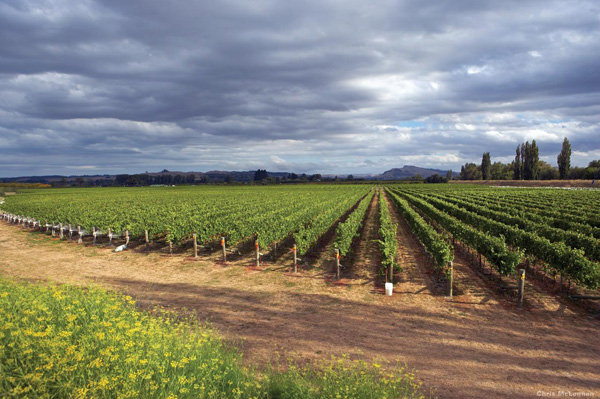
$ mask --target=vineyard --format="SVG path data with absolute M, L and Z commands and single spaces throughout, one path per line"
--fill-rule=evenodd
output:
M 176 340 L 140 339 L 140 350 L 121 346 L 113 336 L 115 303 L 107 299 L 99 320 L 84 315 L 104 303 L 88 285 L 97 283 L 135 298 L 141 309 L 165 306 L 184 316 L 190 311 L 237 343 L 241 337 L 245 362 L 262 365 L 282 350 L 308 367 L 290 376 L 334 397 L 339 390 L 363 389 L 353 397 L 381 397 L 404 386 L 410 391 L 386 397 L 411 397 L 412 374 L 396 374 L 404 378 L 391 385 L 380 359 L 416 367 L 426 387 L 438 389 L 439 397 L 532 397 L 542 390 L 569 388 L 573 392 L 594 392 L 598 387 L 597 302 L 599 285 L 600 191 L 429 184 L 306 185 L 53 189 L 23 189 L 0 204 L 0 276 L 49 283 L 49 289 L 0 281 L 5 319 L 4 341 L 11 382 L 0 389 L 44 389 L 46 379 L 56 381 L 53 388 L 67 396 L 75 389 L 126 391 L 128 386 L 137 391 L 172 392 L 183 398 L 204 385 L 185 385 L 194 378 L 224 397 L 243 397 L 252 380 L 243 373 L 234 378 L 218 370 L 213 375 L 227 375 L 232 385 L 209 385 L 198 373 L 202 356 L 185 352 L 166 361 L 161 360 L 163 349 L 155 344 L 201 349 Z M 79 342 L 80 327 L 90 332 L 82 349 L 86 362 L 63 366 L 67 349 Z M 328 378 L 330 366 L 313 368 L 310 361 L 328 359 L 332 354 L 344 359 Z M 270 391 L 286 374 L 267 374 L 271 380 L 259 382 Z M 47 345 L 60 347 L 51 361 L 35 354 L 46 351 Z M 124 382 L 147 369 L 153 371 L 148 381 Z M 143 367 L 131 368 L 127 358 L 154 359 Z M 138 314 L 126 311 L 131 330 L 137 331 Z M 56 330 L 48 331 L 45 313 L 49 305 Z M 92 294 L 93 306 L 70 306 Z M 521 281 L 526 289 L 522 308 L 516 288 Z M 105 344 L 119 352 L 118 362 L 111 360 L 118 352 L 95 348 Z M 39 380 L 30 380 L 38 368 L 46 370 Z M 155 330 L 170 338 L 170 329 L 156 326 Z M 257 397 L 274 397 L 256 386 Z M 113 385 L 97 385 L 109 374 Z M 210 351 L 211 360 L 228 356 Z M 393 296 L 386 296 L 388 283 L 393 283 Z M 226 370 L 236 370 L 238 364 L 234 358 Z M 85 286 L 83 290 L 61 285 L 65 283 Z M 63 378 L 64 366 L 76 370 Z M 46 340 L 33 340 L 34 334 L 45 334 Z M 572 376 L 557 382 L 556 373 Z M 361 359 L 361 369 L 347 368 Z M 27 375 L 18 367 L 26 359 Z M 526 368 L 529 378 L 516 380 Z M 299 386 L 286 382 L 286 392 Z M 157 375 L 172 382 L 161 385 Z M 81 377 L 75 385 L 70 382 L 75 374 Z
M 152 240 L 180 247 L 193 238 L 201 247 L 220 241 L 231 247 L 244 247 L 244 243 L 256 243 L 257 252 L 291 249 L 293 244 L 299 255 L 306 255 L 327 245 L 330 236 L 337 263 L 352 253 L 361 234 L 368 209 L 373 202 L 377 208 L 379 230 L 377 235 L 382 261 L 375 273 L 391 281 L 403 269 L 397 260 L 397 231 L 388 214 L 391 208 L 405 220 L 431 259 L 432 269 L 448 277 L 457 242 L 474 250 L 502 276 L 515 276 L 519 268 L 534 264 L 553 277 L 595 291 L 600 285 L 600 217 L 596 210 L 600 208 L 600 196 L 597 191 L 496 188 L 477 186 L 395 184 L 382 187 L 367 185 L 303 185 L 279 187 L 187 187 L 25 190 L 18 195 L 8 197 L 2 207 L 3 219 L 62 237 L 90 239 L 95 243 L 107 236 L 111 244 L 113 239 Z

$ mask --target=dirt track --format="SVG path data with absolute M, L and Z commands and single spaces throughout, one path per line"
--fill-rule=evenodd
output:
M 600 322 L 592 320 L 576 308 L 560 305 L 520 311 L 490 291 L 467 266 L 457 266 L 457 291 L 462 292 L 451 303 L 441 295 L 433 295 L 427 287 L 426 260 L 417 242 L 403 244 L 404 262 L 412 262 L 413 272 L 406 272 L 396 290 L 400 294 L 389 298 L 374 292 L 373 283 L 336 285 L 328 283 L 319 268 L 293 275 L 289 272 L 290 256 L 284 256 L 275 264 L 267 265 L 261 270 L 252 269 L 252 255 L 226 265 L 217 263 L 218 255 L 203 255 L 198 262 L 182 255 L 148 254 L 132 252 L 111 253 L 109 249 L 95 248 L 57 241 L 1 222 L 0 227 L 0 274 L 22 279 L 88 284 L 92 282 L 133 295 L 143 307 L 158 304 L 171 307 L 192 309 L 219 329 L 230 339 L 239 343 L 248 361 L 262 363 L 273 357 L 275 350 L 301 360 L 344 354 L 362 358 L 405 362 L 415 369 L 427 387 L 436 389 L 440 398 L 536 398 L 539 392 L 588 392 L 600 397 Z

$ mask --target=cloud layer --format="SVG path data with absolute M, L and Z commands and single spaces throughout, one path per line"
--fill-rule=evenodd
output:
M 582 165 L 600 157 L 600 13 L 597 1 L 528 1 L 523 2 L 461 1 L 426 3 L 418 1 L 314 1 L 292 2 L 270 1 L 173 2 L 119 1 L 9 0 L 0 4 L 0 177 L 33 174 L 127 173 L 164 169 L 194 170 L 263 168 L 314 173 L 354 173 L 379 172 L 406 164 L 457 169 L 466 161 L 480 162 L 482 152 L 491 151 L 492 160 L 510 161 L 519 142 L 536 139 L 542 159 L 554 164 L 564 136 L 568 137 L 574 150 L 571 164 Z

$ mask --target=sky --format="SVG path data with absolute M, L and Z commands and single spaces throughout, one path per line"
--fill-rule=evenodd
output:
M 457 170 L 466 162 L 480 163 L 483 152 L 490 152 L 492 161 L 511 162 L 518 144 L 536 139 L 541 159 L 554 165 L 565 136 L 572 145 L 571 165 L 582 166 L 600 157 L 600 1 L 487 1 L 483 0 L 413 1 L 317 1 L 223 0 L 218 1 L 56 0 L 1 0 L 0 5 L 0 176 L 104 174 L 168 170 L 191 171 L 264 169 L 308 173 L 379 173 L 404 164 Z

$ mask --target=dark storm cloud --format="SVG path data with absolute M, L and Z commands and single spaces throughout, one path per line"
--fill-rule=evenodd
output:
M 483 151 L 492 151 L 492 157 L 508 161 L 520 141 L 536 139 L 544 156 L 553 162 L 563 137 L 568 135 L 576 152 L 572 162 L 580 165 L 600 156 L 598 107 L 600 94 L 600 13 L 596 2 L 529 1 L 523 2 L 463 1 L 423 3 L 419 1 L 327 2 L 226 1 L 222 2 L 60 1 L 3 1 L 0 10 L 0 175 L 77 171 L 133 172 L 163 168 L 206 169 L 286 168 L 309 172 L 377 172 L 407 163 L 456 169 L 462 162 L 479 160 Z

